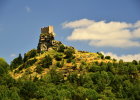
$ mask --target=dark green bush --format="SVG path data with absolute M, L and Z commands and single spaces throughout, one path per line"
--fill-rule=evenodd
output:
M 62 66 L 60 62 L 57 62 L 56 65 L 57 67 L 61 68 Z
M 75 53 L 75 50 L 73 48 L 69 48 L 65 50 L 64 54 L 66 55 L 65 58 L 72 58 L 74 53 Z
M 54 54 L 54 58 L 58 61 L 61 61 L 62 59 L 62 54 L 57 54 L 55 56 Z
M 50 55 L 47 55 L 41 60 L 40 65 L 44 68 L 49 68 L 50 65 L 52 65 L 52 59 Z
M 41 74 L 43 70 L 43 68 L 39 65 L 37 65 L 36 70 L 37 73 Z
M 73 59 L 72 58 L 68 58 L 67 61 L 67 63 L 71 63 Z
M 62 43 L 58 48 L 58 52 L 64 52 L 65 48 L 65 47 Z
M 105 56 L 105 59 L 111 59 L 111 57 L 109 56 Z

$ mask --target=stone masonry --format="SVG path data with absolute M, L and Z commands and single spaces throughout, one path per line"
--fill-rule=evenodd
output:
M 37 48 L 38 52 L 45 51 L 49 51 L 47 50 L 52 49 L 56 48 L 61 44 L 63 44 L 59 41 L 54 40 L 54 33 L 53 26 L 49 26 L 47 27 L 41 28 L 41 32 L 39 40 L 38 47 Z

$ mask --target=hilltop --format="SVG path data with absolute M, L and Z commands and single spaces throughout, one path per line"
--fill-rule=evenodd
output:
M 117 60 L 109 56 L 105 56 L 100 52 L 95 53 L 84 51 L 80 51 L 73 47 L 65 45 L 60 41 L 55 40 L 55 34 L 52 26 L 41 28 L 41 31 L 38 45 L 36 49 L 29 50 L 22 58 L 21 54 L 12 61 L 10 65 L 7 64 L 5 60 L 0 58 L 0 90 L 1 88 L 0 95 L 0 100 L 16 100 L 32 100 L 140 100 L 140 61 L 133 60 L 132 62 L 125 62 L 122 60 L 117 61 Z
M 53 26 L 49 26 L 47 27 L 41 28 L 41 32 L 37 49 L 33 49 L 26 53 L 24 56 L 22 63 L 19 63 L 15 69 L 14 67 L 11 73 L 10 71 L 10 75 L 14 78 L 17 79 L 22 77 L 31 78 L 38 77 L 38 78 L 42 77 L 47 74 L 52 67 L 56 66 L 57 70 L 57 71 L 61 72 L 64 76 L 68 76 L 66 75 L 71 72 L 78 71 L 79 73 L 83 70 L 81 70 L 81 65 L 84 63 L 90 65 L 93 63 L 103 63 L 114 62 L 117 60 L 111 60 L 110 57 L 104 57 L 104 55 L 100 53 L 95 53 L 84 51 L 79 51 L 73 47 L 62 44 L 61 42 L 54 39 L 55 34 L 53 30 Z M 51 64 L 46 64 L 44 63 L 48 61 Z M 13 64 L 15 63 L 13 59 Z M 14 65 L 10 64 L 12 65 L 10 66 L 16 66 Z M 47 60 L 48 59 L 50 60 Z

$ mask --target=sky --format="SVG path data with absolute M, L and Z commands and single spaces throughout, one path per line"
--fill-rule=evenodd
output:
M 140 0 L 0 0 L 0 56 L 6 59 L 9 64 L 11 60 L 18 56 L 19 52 L 23 55 L 28 51 L 34 48 L 37 48 L 38 40 L 39 42 L 40 29 L 49 25 L 53 25 L 56 35 L 55 39 L 61 41 L 68 46 L 72 46 L 79 50 L 82 50 L 92 52 L 102 52 L 106 55 L 110 55 L 118 59 L 123 59 L 127 61 L 130 61 L 134 59 L 140 60 L 140 12 L 139 14 L 140 8 Z

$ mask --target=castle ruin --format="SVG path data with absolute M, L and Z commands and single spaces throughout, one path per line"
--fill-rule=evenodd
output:
M 56 49 L 56 46 L 57 48 L 59 44 L 60 46 L 61 42 L 59 41 L 54 40 L 55 34 L 54 36 L 54 31 L 53 26 L 49 26 L 47 27 L 41 28 L 41 32 L 39 40 L 38 47 L 37 48 L 38 52 L 44 51 L 48 51 L 50 48 L 55 49 Z

